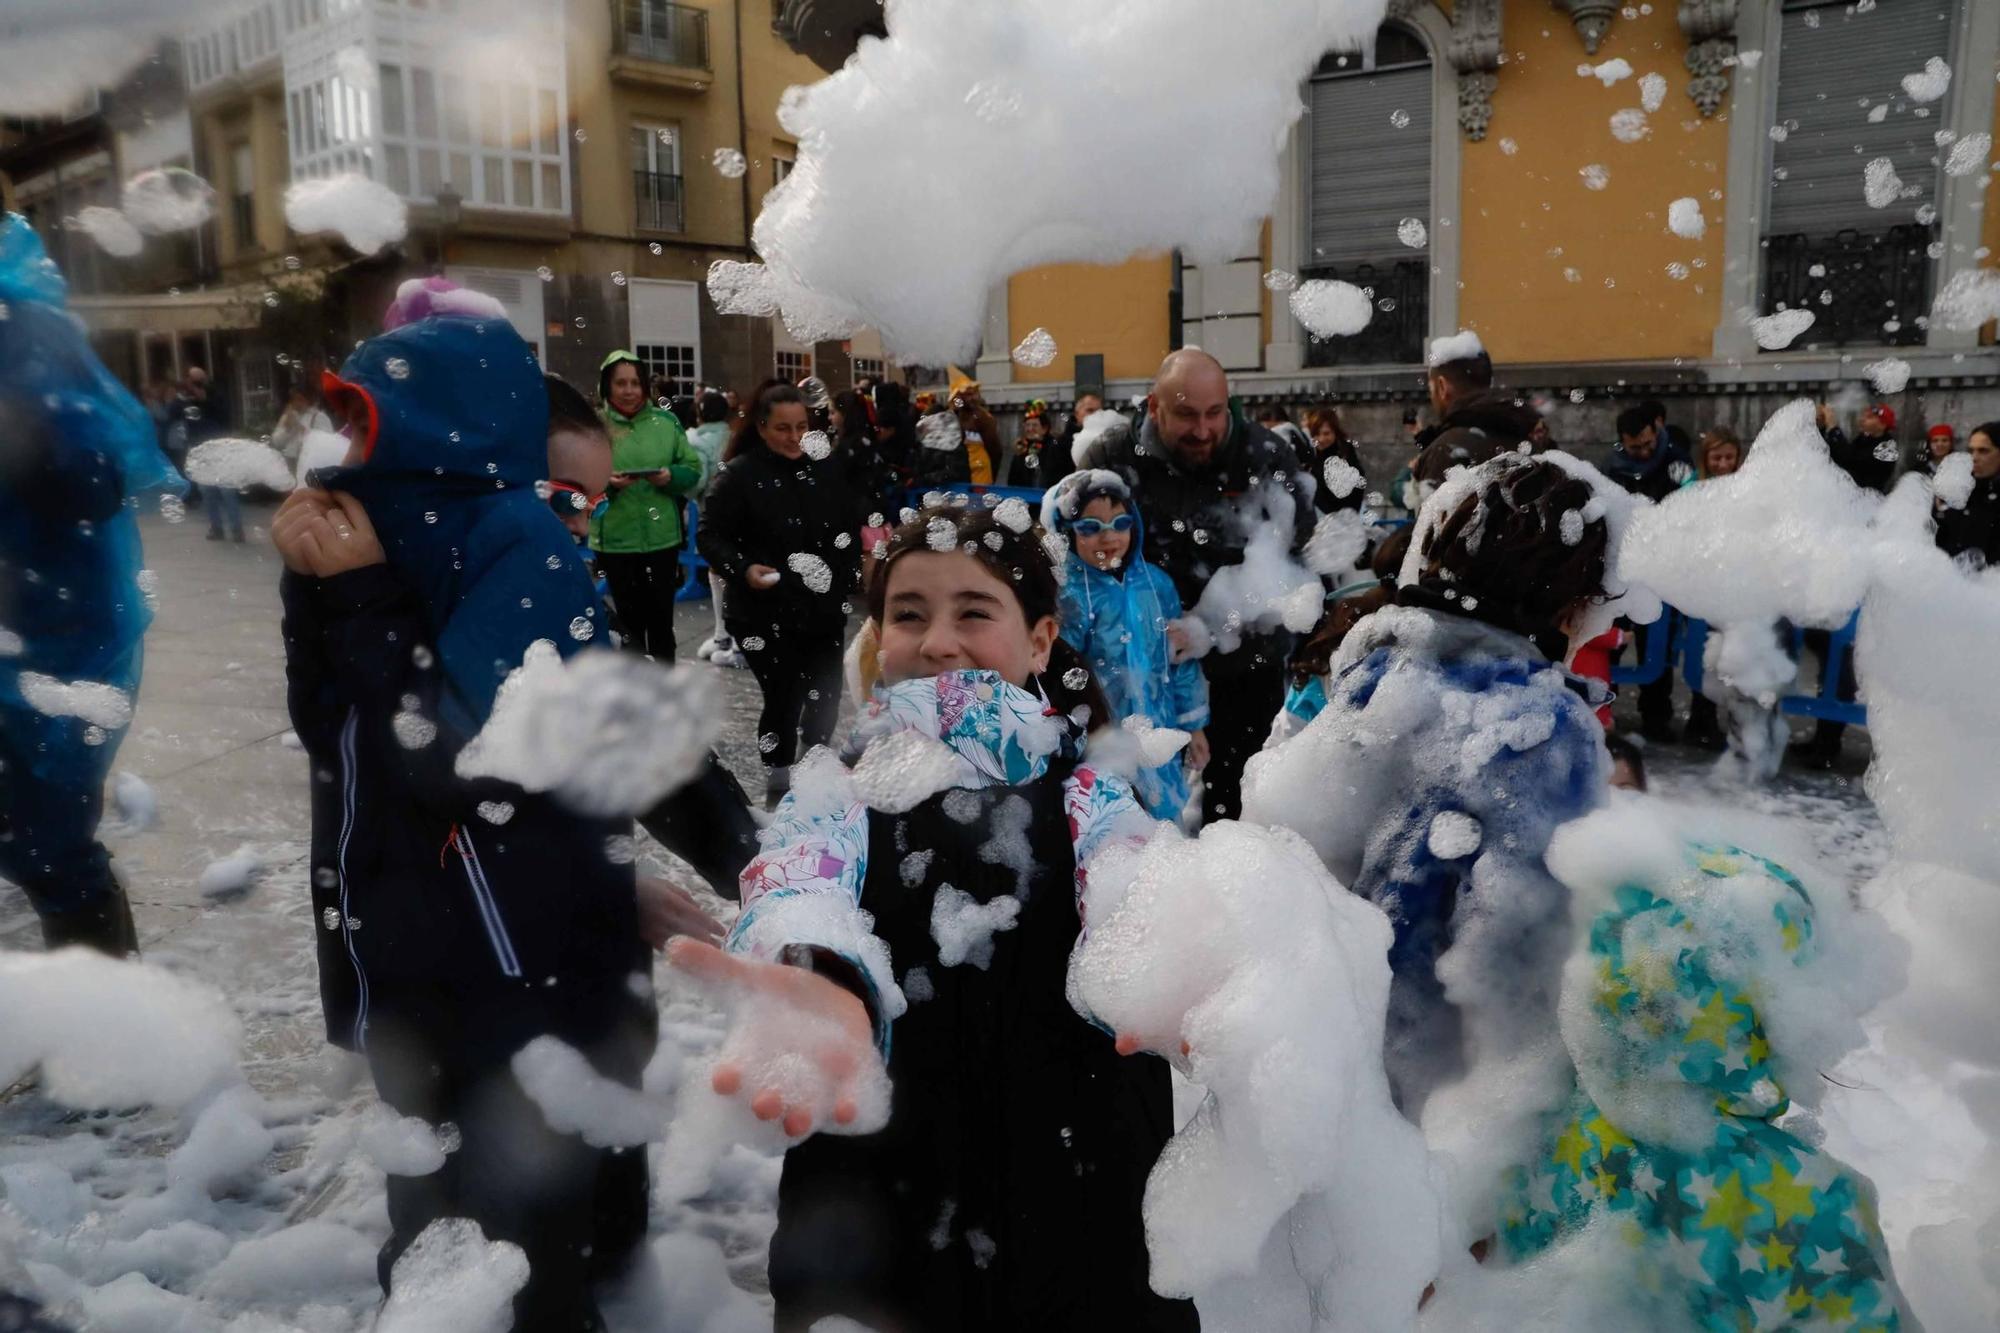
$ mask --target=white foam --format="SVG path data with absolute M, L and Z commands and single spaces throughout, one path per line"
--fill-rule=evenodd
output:
M 356 172 L 329 177 L 294 181 L 284 193 L 285 220 L 299 233 L 335 232 L 358 253 L 368 257 L 405 238 L 408 231 L 407 203 L 388 187 Z
M 531 644 L 522 664 L 503 683 L 485 728 L 457 755 L 456 770 L 462 778 L 497 777 L 533 792 L 550 792 L 577 812 L 599 817 L 637 814 L 650 809 L 697 772 L 722 724 L 722 710 L 716 705 L 717 685 L 709 673 L 684 668 L 671 669 L 631 654 L 605 649 L 583 651 L 564 663 L 551 643 Z

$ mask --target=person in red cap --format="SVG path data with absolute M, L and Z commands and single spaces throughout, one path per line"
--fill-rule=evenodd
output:
M 1818 409 L 1818 422 L 1834 462 L 1861 487 L 1886 494 L 1901 462 L 1901 448 L 1894 436 L 1897 414 L 1888 404 L 1872 404 L 1862 412 L 1855 437 L 1850 439 L 1835 422 L 1832 410 L 1823 402 Z
M 1954 427 L 1945 423 L 1938 423 L 1929 428 L 1926 439 L 1926 453 L 1920 465 L 1927 475 L 1935 476 L 1939 465 L 1958 448 Z

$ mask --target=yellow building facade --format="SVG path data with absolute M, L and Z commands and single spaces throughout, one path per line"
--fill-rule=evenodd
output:
M 2000 358 L 1975 332 L 1925 327 L 1931 298 L 1961 272 L 1995 264 L 2000 222 L 1986 211 L 1992 146 L 1946 167 L 1958 142 L 1994 134 L 2000 6 L 1980 0 L 1882 0 L 1870 9 L 1822 0 L 1658 0 L 1647 6 L 1571 0 L 1394 0 L 1375 55 L 1404 71 L 1404 105 L 1360 128 L 1314 125 L 1314 110 L 1355 120 L 1369 95 L 1340 99 L 1343 78 L 1374 79 L 1332 54 L 1300 94 L 1308 109 L 1286 152 L 1279 202 L 1254 255 L 1200 268 L 1165 254 L 1110 267 L 1062 266 L 1020 273 L 994 292 L 980 377 L 993 402 L 1066 401 L 1077 390 L 1077 356 L 1098 357 L 1112 396 L 1137 395 L 1171 346 L 1200 345 L 1221 357 L 1250 401 L 1339 401 L 1381 439 L 1420 398 L 1421 341 L 1466 327 L 1479 333 L 1506 382 L 1545 399 L 1558 438 L 1606 440 L 1607 416 L 1632 396 L 1710 399 L 1689 414 L 1751 427 L 1785 398 L 1861 380 L 1864 367 L 1889 358 L 1910 363 L 1909 389 L 1891 401 L 1953 419 L 1999 407 Z M 1287 293 L 1256 280 L 1272 270 L 1317 277 L 1310 248 L 1331 225 L 1314 218 L 1386 188 L 1357 171 L 1355 190 L 1312 178 L 1316 163 L 1368 164 L 1428 130 L 1428 155 L 1412 188 L 1428 243 L 1399 251 L 1385 213 L 1376 292 L 1410 295 L 1413 259 L 1426 310 L 1388 356 L 1315 343 L 1290 314 Z M 1760 349 L 1749 320 L 1785 306 L 1814 310 L 1817 325 L 1783 351 Z M 1879 211 L 1859 202 L 1871 153 L 1890 153 L 1908 185 Z M 1006 351 L 1036 327 L 1050 331 L 1061 353 L 1041 369 L 1011 364 Z M 1954 75 L 1941 94 L 1924 101 L 1903 88 L 1904 75 L 1923 76 L 1934 54 Z M 1673 201 L 1694 200 L 1704 230 L 1697 236 L 1669 228 Z M 1347 157 L 1315 135 L 1356 138 Z

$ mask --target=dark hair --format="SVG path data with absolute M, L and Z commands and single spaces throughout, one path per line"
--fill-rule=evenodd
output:
M 875 385 L 873 399 L 878 430 L 886 426 L 892 433 L 887 441 L 878 440 L 878 446 L 883 457 L 906 477 L 913 466 L 920 446 L 911 409 L 909 392 L 905 386 L 893 381 L 881 381 Z
M 1991 421 L 1980 424 L 1967 433 L 1966 438 L 1968 445 L 1973 434 L 1984 434 L 1995 447 L 2000 447 L 2000 421 Z
M 961 502 L 928 504 L 891 533 L 867 589 L 868 612 L 878 627 L 885 626 L 887 592 L 894 565 L 903 555 L 937 551 L 930 541 L 933 522 L 949 523 L 956 529 L 957 551 L 974 557 L 1002 583 L 1011 588 L 1029 626 L 1048 616 L 1060 620 L 1059 602 L 1061 583 L 1042 529 L 1032 522 L 1020 532 L 998 519 L 992 507 Z M 1047 667 L 1036 680 L 1056 711 L 1072 716 L 1078 707 L 1087 708 L 1086 727 L 1114 725 L 1116 720 L 1089 666 L 1077 651 L 1058 635 L 1053 643 Z
M 636 358 L 628 356 L 619 356 L 600 366 L 598 376 L 597 390 L 600 401 L 608 407 L 610 402 L 610 381 L 620 365 L 632 365 L 643 387 L 645 383 L 645 367 Z
M 806 407 L 806 400 L 798 388 L 785 380 L 773 378 L 763 381 L 747 399 L 742 421 L 733 435 L 723 455 L 725 461 L 733 459 L 748 449 L 763 447 L 759 428 L 769 420 L 776 405 L 790 403 Z
M 837 443 L 851 443 L 858 440 L 871 450 L 875 444 L 874 432 L 875 420 L 873 408 L 862 394 L 852 389 L 836 394 L 832 402 L 842 418 L 842 428 Z
M 1476 355 L 1452 360 L 1430 367 L 1429 373 L 1444 380 L 1456 394 L 1490 388 L 1493 381 L 1493 368 L 1490 355 L 1482 349 Z
M 545 373 L 543 377 L 548 405 L 550 434 L 559 429 L 568 429 L 608 437 L 608 430 L 604 421 L 592 407 L 583 394 L 556 373 Z
M 1305 416 L 1304 427 L 1309 436 L 1316 436 L 1321 426 L 1326 425 L 1332 428 L 1337 442 L 1348 439 L 1336 410 L 1330 406 L 1322 406 L 1313 409 Z
M 1609 534 L 1604 517 L 1585 517 L 1596 497 L 1592 486 L 1545 457 L 1504 454 L 1479 467 L 1469 478 L 1473 488 L 1421 538 L 1422 567 L 1417 586 L 1420 598 L 1531 638 L 1551 632 L 1568 610 L 1603 597 Z
M 718 391 L 710 389 L 704 391 L 698 400 L 697 409 L 698 424 L 711 424 L 717 422 L 726 422 L 730 414 L 730 409 L 726 398 Z
M 1622 410 L 1617 419 L 1617 429 L 1621 439 L 1635 438 L 1647 429 L 1655 426 L 1656 418 L 1648 413 L 1646 408 L 1642 406 Z
M 1274 422 L 1289 422 L 1290 418 L 1285 410 L 1281 405 L 1274 403 L 1269 403 L 1260 406 L 1257 410 L 1256 417 L 1257 423 L 1266 424 Z
M 1638 410 L 1644 413 L 1649 423 L 1656 423 L 1664 419 L 1667 414 L 1667 409 L 1662 401 L 1655 399 L 1642 401 L 1638 406 Z
M 1605 738 L 1606 749 L 1614 763 L 1623 762 L 1631 769 L 1638 791 L 1647 791 L 1649 785 L 1643 753 L 1635 743 L 1625 736 L 1607 732 Z
M 676 394 L 670 400 L 669 409 L 684 431 L 691 430 L 697 423 L 696 405 L 693 398 L 684 394 Z

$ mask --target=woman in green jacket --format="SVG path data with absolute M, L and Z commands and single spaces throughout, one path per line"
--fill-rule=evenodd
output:
M 643 364 L 629 351 L 617 350 L 601 362 L 599 386 L 601 409 L 613 443 L 613 472 L 607 505 L 592 522 L 589 543 L 606 578 L 626 647 L 670 664 L 675 656 L 674 603 L 680 584 L 680 551 L 685 539 L 682 517 L 683 498 L 697 490 L 703 478 L 703 464 L 674 416 L 646 399 Z

